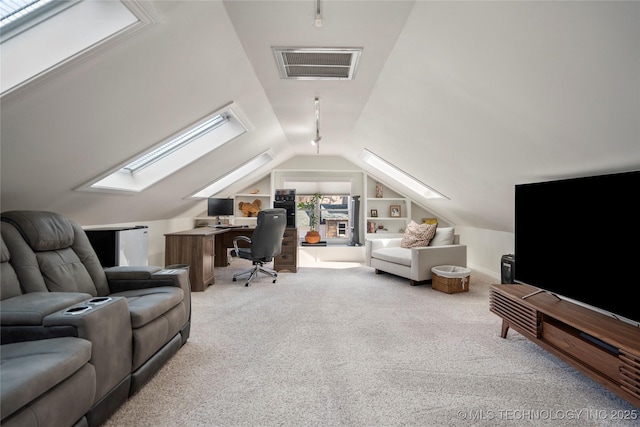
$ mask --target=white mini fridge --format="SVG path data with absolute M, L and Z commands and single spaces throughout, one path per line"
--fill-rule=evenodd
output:
M 103 267 L 124 266 L 144 266 L 148 265 L 148 226 L 136 226 L 134 227 L 120 227 L 106 228 L 86 229 L 85 231 Z

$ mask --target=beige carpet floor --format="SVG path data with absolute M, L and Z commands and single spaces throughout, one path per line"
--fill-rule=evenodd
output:
M 489 286 L 496 280 L 473 270 L 469 293 L 445 294 L 431 289 L 430 285 L 411 287 L 407 280 L 390 275 L 377 275 L 368 267 L 339 268 L 339 263 L 323 268 L 301 268 L 297 274 L 281 273 L 276 284 L 262 274 L 250 287 L 231 281 L 231 274 L 249 266 L 242 260 L 235 260 L 230 267 L 217 269 L 216 283 L 204 292 L 194 293 L 191 337 L 186 344 L 152 380 L 108 421 L 107 426 L 510 426 L 639 426 L 640 411 L 511 330 L 507 339 L 500 338 L 500 319 L 489 311 Z

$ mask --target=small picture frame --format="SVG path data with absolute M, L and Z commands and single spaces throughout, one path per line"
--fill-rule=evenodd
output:
M 391 205 L 390 208 L 390 217 L 401 217 L 401 206 L 399 205 Z
M 371 209 L 370 212 L 370 217 L 378 217 L 378 210 L 376 209 Z

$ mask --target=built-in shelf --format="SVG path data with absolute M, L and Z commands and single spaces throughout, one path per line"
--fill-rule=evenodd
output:
M 269 194 L 261 193 L 251 194 L 253 193 L 239 193 L 234 195 L 234 211 L 235 213 L 233 221 L 235 225 L 255 225 L 258 217 L 244 217 L 242 212 L 239 207 L 239 202 L 248 203 L 252 203 L 256 200 L 261 200 L 261 209 L 266 209 L 271 207 L 271 197 Z
M 369 238 L 376 237 L 371 234 L 391 233 L 402 233 L 411 219 L 411 200 L 402 196 L 389 188 L 381 187 L 382 197 L 376 197 L 377 190 L 376 186 L 380 184 L 370 177 L 367 178 L 367 195 L 364 206 L 365 228 L 365 235 Z M 392 217 L 392 206 L 394 215 Z

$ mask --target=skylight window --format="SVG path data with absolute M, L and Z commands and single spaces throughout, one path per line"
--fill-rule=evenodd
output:
M 208 132 L 222 125 L 228 121 L 227 117 L 220 115 L 215 115 L 209 119 L 163 144 L 157 148 L 141 156 L 122 168 L 124 172 L 135 173 L 147 166 L 152 164 L 170 154 L 182 148 Z
M 213 182 L 203 189 L 191 196 L 191 198 L 207 198 L 215 195 L 230 185 L 254 172 L 262 166 L 273 160 L 273 158 L 268 149 L 267 150 Z
M 61 1 L 53 2 L 53 0 L 4 0 L 0 2 L 0 28 L 4 31 L 15 27 L 24 23 L 27 19 L 30 20 L 60 3 L 68 3 Z
M 129 159 L 124 166 L 120 166 L 91 182 L 76 189 L 81 191 L 129 192 L 134 193 L 140 192 L 186 166 L 201 157 L 247 132 L 247 128 L 229 105 L 223 109 L 215 112 L 177 133 L 170 136 L 141 155 L 133 159 Z
M 12 93 L 85 60 L 106 46 L 116 44 L 124 38 L 156 22 L 143 6 L 145 2 L 134 0 L 108 1 L 52 0 L 0 0 L 0 39 L 2 54 L 0 65 L 0 97 Z
M 368 164 L 389 177 L 420 195 L 426 198 L 447 198 L 445 196 L 421 182 L 369 151 L 364 149 L 360 157 Z
M 15 0 L 5 0 L 0 3 L 0 28 L 3 28 L 10 23 L 15 21 L 25 16 L 46 4 L 51 2 L 51 0 L 37 0 L 33 1 Z

